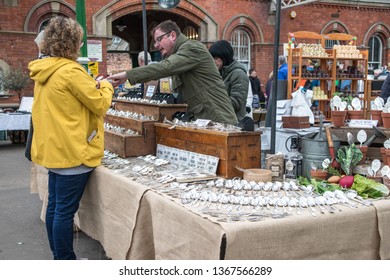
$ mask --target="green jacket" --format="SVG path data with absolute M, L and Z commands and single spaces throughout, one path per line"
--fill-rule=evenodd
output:
M 234 109 L 238 120 L 241 121 L 246 115 L 246 106 L 248 91 L 249 83 L 249 79 L 246 73 L 246 70 L 243 65 L 239 62 L 235 60 L 232 63 L 222 68 L 221 74 Z
M 159 63 L 155 63 L 140 67 L 127 71 L 127 75 L 128 79 L 131 84 L 141 83 L 166 77 L 172 76 L 172 86 L 175 91 L 183 95 L 184 101 L 188 106 L 188 113 L 192 116 L 192 120 L 197 119 L 208 119 L 217 122 L 236 125 L 238 122 L 231 102 L 227 93 L 222 79 L 213 59 L 207 49 L 200 41 L 190 40 L 182 33 L 177 39 L 174 49 L 173 54 L 163 60 Z
M 66 168 L 75 167 L 83 164 L 90 167 L 95 167 L 101 164 L 101 159 L 104 155 L 104 132 L 103 117 L 110 106 L 114 89 L 108 81 L 100 81 L 100 89 L 96 89 L 96 82 L 78 62 L 67 59 L 56 57 L 50 57 L 29 62 L 30 77 L 35 81 L 34 98 L 32 109 L 32 117 L 34 130 L 31 149 L 32 161 L 47 168 Z

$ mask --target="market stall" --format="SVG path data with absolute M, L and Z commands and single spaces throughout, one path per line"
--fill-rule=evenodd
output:
M 96 240 L 100 241 L 109 257 L 115 259 L 390 259 L 390 253 L 390 203 L 388 199 L 374 201 L 372 206 L 360 205 L 356 207 L 345 205 L 337 205 L 337 211 L 313 214 L 309 209 L 302 209 L 298 215 L 297 208 L 284 217 L 268 217 L 254 221 L 246 219 L 229 221 L 203 213 L 196 204 L 183 204 L 180 197 L 174 197 L 159 187 L 159 182 L 142 184 L 140 178 L 126 177 L 126 174 L 110 170 L 105 167 L 99 167 L 94 171 L 80 205 L 76 221 L 81 230 Z M 32 188 L 39 192 L 41 197 L 45 202 L 47 173 L 42 167 L 34 166 L 32 174 Z
M 364 190 L 342 184 L 341 176 L 333 183 L 304 176 L 298 170 L 303 167 L 311 175 L 310 169 L 314 160 L 321 163 L 324 159 L 319 159 L 320 146 L 324 157 L 332 156 L 328 165 L 322 165 L 325 172 L 331 172 L 337 158 L 350 183 L 353 169 L 361 159 L 360 151 L 354 143 L 348 143 L 341 149 L 346 154 L 334 156 L 335 147 L 328 137 L 329 125 L 323 132 L 323 127 L 310 129 L 311 136 L 301 135 L 302 155 L 298 151 L 297 129 L 292 131 L 296 139 L 290 145 L 291 151 L 282 156 L 278 179 L 274 178 L 275 166 L 273 161 L 267 170 L 260 169 L 262 131 L 243 131 L 240 127 L 200 120 L 193 122 L 176 119 L 174 115 L 181 115 L 186 112 L 175 113 L 178 107 L 167 104 L 152 104 L 148 101 L 116 100 L 116 108 L 108 112 L 105 125 L 106 149 L 103 165 L 93 171 L 74 222 L 84 232 L 101 243 L 108 257 L 115 259 L 390 259 L 390 202 L 388 198 L 389 190 L 382 184 L 372 186 L 371 180 Z M 47 192 L 47 170 L 34 164 L 32 171 L 32 189 L 38 192 L 43 202 L 42 219 L 46 208 Z M 389 177 L 390 171 L 381 166 L 381 162 L 377 160 L 373 166 L 373 170 Z M 288 131 L 280 131 L 279 141 L 283 132 L 288 139 L 292 133 Z M 366 178 L 356 178 L 367 183 Z M 127 141 L 117 141 L 118 137 Z

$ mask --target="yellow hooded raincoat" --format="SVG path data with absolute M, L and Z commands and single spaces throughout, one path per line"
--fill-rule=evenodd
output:
M 33 61 L 29 63 L 30 76 L 35 82 L 32 116 L 34 131 L 31 150 L 32 161 L 47 168 L 66 168 L 75 167 L 83 164 L 90 167 L 95 167 L 101 164 L 104 151 L 104 135 L 103 118 L 111 103 L 113 92 L 113 86 L 107 81 L 100 82 L 100 89 L 96 88 L 96 82 L 79 63 L 68 59 L 56 57 L 50 57 Z

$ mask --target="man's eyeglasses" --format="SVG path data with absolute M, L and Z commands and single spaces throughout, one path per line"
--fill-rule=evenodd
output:
M 169 34 L 172 32 L 170 31 L 168 32 L 167 32 L 159 36 L 155 39 L 155 42 L 160 43 L 165 35 Z

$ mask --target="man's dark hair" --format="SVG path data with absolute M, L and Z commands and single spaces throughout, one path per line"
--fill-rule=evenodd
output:
M 162 22 L 155 27 L 152 31 L 152 37 L 157 29 L 158 29 L 165 33 L 173 31 L 175 32 L 178 37 L 181 33 L 180 27 L 174 22 L 171 20 L 167 20 L 163 22 Z
M 255 68 L 250 68 L 248 72 L 249 72 L 249 74 L 250 76 L 252 72 L 257 70 L 253 69 Z

